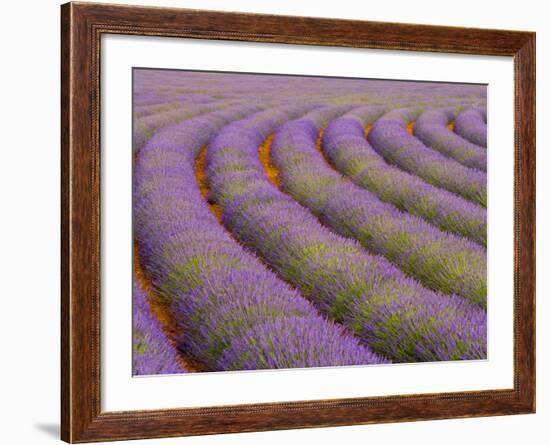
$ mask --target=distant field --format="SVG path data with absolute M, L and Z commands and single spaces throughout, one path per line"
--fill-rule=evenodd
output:
M 133 205 L 135 258 L 133 312 L 134 375 L 171 374 L 194 372 L 294 368 L 483 359 L 487 357 L 487 160 L 486 85 L 136 69 L 133 81 Z

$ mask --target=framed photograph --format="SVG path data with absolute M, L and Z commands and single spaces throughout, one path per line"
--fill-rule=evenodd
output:
M 61 7 L 62 115 L 62 277 L 62 439 L 70 443 L 527 413 L 535 412 L 535 33 L 523 32 L 69 2 Z

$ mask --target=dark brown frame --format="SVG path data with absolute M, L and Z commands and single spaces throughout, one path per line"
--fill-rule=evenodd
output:
M 61 6 L 61 149 L 61 234 L 61 331 L 61 438 L 68 442 L 83 442 L 268 430 L 527 413 L 535 413 L 535 33 L 524 32 L 296 17 L 83 3 L 68 3 Z M 100 36 L 105 33 L 333 46 L 513 56 L 515 73 L 515 166 L 514 389 L 503 390 L 275 403 L 219 407 L 120 412 L 102 412 L 100 408 L 100 158 Z

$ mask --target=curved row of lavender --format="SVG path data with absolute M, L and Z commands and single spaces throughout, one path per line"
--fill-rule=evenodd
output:
M 397 109 L 389 112 L 377 120 L 368 134 L 368 141 L 371 145 L 385 160 L 398 166 L 409 173 L 414 174 L 432 184 L 462 196 L 484 207 L 487 207 L 487 182 L 486 173 L 479 170 L 468 168 L 454 160 L 446 157 L 434 150 L 427 147 L 419 140 L 407 132 L 406 124 L 414 119 L 415 114 L 408 109 Z
M 341 327 L 320 316 L 313 306 L 271 272 L 254 256 L 243 249 L 220 225 L 203 199 L 194 175 L 195 159 L 201 150 L 217 132 L 230 122 L 259 109 L 251 106 L 207 114 L 157 132 L 140 151 L 136 164 L 134 187 L 135 237 L 139 244 L 142 267 L 150 278 L 158 294 L 176 322 L 178 348 L 185 354 L 202 363 L 210 370 L 228 370 L 330 366 L 386 363 Z M 311 108 L 299 107 L 286 114 L 287 119 Z
M 132 354 L 134 374 L 139 375 L 166 374 L 174 374 L 187 372 L 185 368 L 178 363 L 176 350 L 170 343 L 158 319 L 153 315 L 145 293 L 134 276 L 133 287 L 133 354 Z
M 134 105 L 133 110 L 133 118 L 134 120 L 149 116 L 153 114 L 166 112 L 180 107 L 184 104 L 178 101 L 167 101 L 163 102 L 154 104 L 142 105 Z
M 487 148 L 487 135 L 486 114 L 485 110 L 473 107 L 459 113 L 456 117 L 454 123 L 454 131 L 459 135 L 475 144 Z
M 343 236 L 355 239 L 372 252 L 383 255 L 407 274 L 414 277 L 429 288 L 448 294 L 456 294 L 485 308 L 487 291 L 486 272 L 486 250 L 473 241 L 442 231 L 418 217 L 397 209 L 392 205 L 379 200 L 376 195 L 358 186 L 332 169 L 317 150 L 316 140 L 321 129 L 332 116 L 331 108 L 315 110 L 302 118 L 285 124 L 276 134 L 272 146 L 272 160 L 279 170 L 282 189 L 300 203 L 309 209 L 326 225 Z
M 155 114 L 176 109 L 186 105 L 192 105 L 212 103 L 216 100 L 210 96 L 202 94 L 188 94 L 188 95 L 172 97 L 165 101 L 159 103 L 135 105 L 133 111 L 134 118 L 140 118 Z
M 429 147 L 436 150 L 445 156 L 454 159 L 467 167 L 473 168 L 484 171 L 487 171 L 487 153 L 486 149 L 467 140 L 447 128 L 448 123 L 454 119 L 454 112 L 445 110 L 426 110 L 417 119 L 414 126 L 414 135 Z
M 240 100 L 234 100 L 210 102 L 199 96 L 194 103 L 189 97 L 186 102 L 177 102 L 177 106 L 171 103 L 165 108 L 161 108 L 164 103 L 149 105 L 147 107 L 155 107 L 158 111 L 153 113 L 142 115 L 135 114 L 133 128 L 133 149 L 134 153 L 138 152 L 142 147 L 155 133 L 163 128 L 206 113 L 247 104 L 248 102 Z M 276 101 L 262 103 L 262 107 L 266 107 L 275 106 L 278 102 Z
M 188 104 L 138 118 L 134 119 L 133 134 L 133 149 L 134 153 L 139 151 L 147 141 L 151 138 L 154 133 L 162 128 L 211 111 L 221 108 L 219 104 L 215 105 L 203 104 Z
M 307 210 L 270 183 L 258 156 L 258 147 L 282 122 L 275 111 L 261 113 L 231 124 L 223 129 L 209 145 L 207 160 L 207 176 L 211 189 L 211 198 L 223 208 L 223 221 L 232 233 L 284 279 L 298 288 L 322 313 L 339 322 L 376 352 L 397 362 L 472 359 L 486 358 L 486 311 L 458 296 L 449 296 L 428 290 L 404 274 L 383 257 L 367 253 L 358 243 L 335 234 L 324 226 Z
M 414 214 L 443 229 L 468 238 L 486 247 L 487 235 L 486 210 L 479 206 L 455 194 L 434 186 L 416 176 L 387 163 L 368 143 L 364 135 L 364 128 L 372 124 L 379 116 L 381 112 L 379 107 L 365 106 L 351 111 L 328 125 L 323 134 L 321 148 L 330 163 L 341 173 L 348 177 L 356 184 L 373 192 L 383 201 L 391 203 L 399 209 Z

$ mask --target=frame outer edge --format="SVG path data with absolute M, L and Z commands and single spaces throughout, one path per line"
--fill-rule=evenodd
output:
M 277 42 L 400 49 L 401 30 L 411 31 L 416 25 L 388 24 L 397 37 L 397 46 L 388 39 L 355 41 L 353 26 L 366 26 L 368 22 L 203 11 L 168 8 L 153 8 L 87 3 L 68 3 L 61 6 L 61 357 L 61 439 L 69 443 L 82 442 L 272 430 L 509 414 L 534 412 L 535 406 L 535 298 L 534 265 L 535 169 L 535 33 L 492 30 L 473 30 L 480 36 L 476 46 L 466 40 L 447 51 L 438 48 L 431 40 L 445 28 L 429 26 L 420 27 L 426 35 L 415 50 L 515 56 L 516 152 L 516 234 L 515 273 L 516 277 L 515 320 L 516 371 L 513 392 L 501 391 L 447 397 L 411 396 L 370 404 L 359 402 L 353 407 L 342 400 L 333 400 L 335 405 L 291 403 L 260 409 L 245 405 L 224 409 L 193 409 L 116 413 L 101 413 L 99 397 L 99 272 L 99 141 L 95 132 L 98 124 L 99 79 L 95 79 L 99 53 L 98 37 L 124 23 L 121 34 L 168 35 L 182 37 Z M 315 41 L 286 35 L 286 24 L 313 30 L 318 23 L 334 24 L 341 34 L 336 37 L 324 36 Z M 455 28 L 456 33 L 468 34 L 468 28 Z M 245 32 L 235 32 L 230 30 L 241 25 Z M 333 418 L 336 412 L 342 413 L 338 419 Z M 377 27 L 385 24 L 369 22 Z
M 516 171 L 519 190 L 517 215 L 518 233 L 515 274 L 519 277 L 519 290 L 522 298 L 516 298 L 516 307 L 523 318 L 517 322 L 520 348 L 518 352 L 524 372 L 519 375 L 520 398 L 527 412 L 532 413 L 536 412 L 536 266 L 536 245 L 535 241 L 536 207 L 536 68 L 536 33 L 531 33 L 525 43 L 515 56 L 516 72 L 516 108 L 519 112 L 516 117 L 516 140 L 518 155 Z
M 83 442 L 93 422 L 99 415 L 99 380 L 98 371 L 99 357 L 97 349 L 99 342 L 99 292 L 98 271 L 94 264 L 99 262 L 99 226 L 97 200 L 99 196 L 99 181 L 97 159 L 90 125 L 93 100 L 90 57 L 94 37 L 89 26 L 91 19 L 86 8 L 82 4 L 66 3 L 61 6 L 61 219 L 61 397 L 61 439 L 70 443 Z
M 70 443 L 72 426 L 71 385 L 71 364 L 70 293 L 70 158 L 71 132 L 71 54 L 72 50 L 71 27 L 71 19 L 72 7 L 70 3 L 61 5 L 61 26 L 60 30 L 61 38 L 60 56 L 61 60 L 61 94 L 60 98 L 61 112 L 61 127 L 60 131 L 61 139 L 61 182 L 60 186 L 61 196 L 61 262 L 60 266 L 61 270 L 61 362 L 61 384 L 60 388 L 61 406 L 60 439 Z

